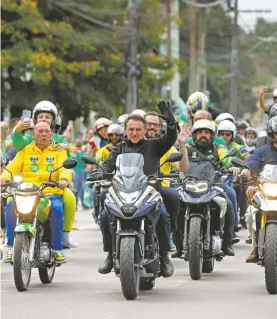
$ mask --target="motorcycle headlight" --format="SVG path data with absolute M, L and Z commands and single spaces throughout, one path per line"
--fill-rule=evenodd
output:
M 264 183 L 262 184 L 263 190 L 265 194 L 266 195 L 270 197 L 277 197 L 277 183 Z
M 15 201 L 17 209 L 18 212 L 22 214 L 28 214 L 31 212 L 34 205 L 36 199 L 36 195 L 32 196 L 22 196 L 16 195 L 15 197 Z
M 209 188 L 209 183 L 206 181 L 205 181 L 187 180 L 184 185 L 185 190 L 191 193 L 199 194 L 207 192 Z
M 133 203 L 137 199 L 141 192 L 140 191 L 136 191 L 132 193 L 127 193 L 120 191 L 118 193 L 120 197 L 125 204 L 129 204 Z

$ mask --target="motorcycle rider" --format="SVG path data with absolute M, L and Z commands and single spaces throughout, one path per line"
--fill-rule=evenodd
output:
M 208 111 L 208 108 L 209 102 L 208 98 L 204 93 L 200 92 L 197 91 L 190 95 L 186 103 L 187 109 L 187 117 L 188 123 L 193 124 L 193 119 L 195 115 L 195 113 L 199 110 L 204 110 Z
M 228 151 L 223 146 L 219 145 L 214 145 L 213 143 L 215 135 L 215 125 L 211 121 L 205 120 L 198 120 L 193 126 L 192 130 L 192 134 L 193 142 L 191 146 L 187 148 L 188 152 L 188 156 L 190 160 L 199 158 L 198 150 L 200 152 L 208 158 L 217 161 L 223 159 L 223 157 L 227 155 Z M 230 256 L 234 256 L 234 252 L 232 246 L 232 242 L 234 227 L 234 214 L 232 202 L 230 200 L 226 191 L 230 188 L 227 184 L 222 183 L 222 187 L 225 191 L 227 195 L 227 211 L 225 217 L 225 221 L 223 243 L 222 250 L 226 255 Z M 182 223 L 178 221 L 178 230 L 176 234 L 175 241 L 177 249 L 176 253 L 171 256 L 174 258 L 182 256 L 182 240 L 183 228 L 181 227 Z M 238 169 L 234 168 L 230 168 L 230 158 L 226 158 L 223 162 L 224 166 L 232 171 L 236 176 Z
M 125 123 L 126 140 L 122 143 L 112 150 L 108 158 L 103 164 L 101 169 L 91 176 L 90 180 L 97 180 L 101 179 L 103 173 L 113 172 L 115 169 L 116 161 L 118 154 L 131 153 L 139 153 L 143 155 L 144 159 L 144 173 L 148 176 L 156 173 L 159 168 L 160 159 L 171 147 L 177 139 L 177 132 L 175 119 L 169 104 L 162 101 L 158 103 L 158 105 L 162 115 L 168 124 L 166 135 L 156 139 L 145 139 L 146 127 L 146 122 L 144 118 L 139 115 L 134 114 L 129 116 Z M 161 230 L 158 234 L 160 252 L 161 272 L 162 276 L 167 277 L 171 276 L 174 272 L 173 266 L 169 258 L 168 253 L 170 247 L 169 243 L 171 226 L 170 225 L 170 217 L 164 216 L 159 221 L 158 226 Z M 105 209 L 100 213 L 100 225 L 103 236 L 104 250 L 108 252 L 108 255 L 104 265 L 100 266 L 98 271 L 103 274 L 109 273 L 113 269 L 112 246 L 112 240 L 109 228 L 109 216 Z
M 256 147 L 257 139 L 258 135 L 256 130 L 254 128 L 250 127 L 246 129 L 244 138 L 245 137 L 246 148 L 250 154 L 251 153 L 252 153 Z
M 264 145 L 268 143 L 270 143 L 267 136 L 266 129 L 265 131 L 261 131 L 259 134 L 259 136 L 256 143 L 256 147 L 258 147 Z M 269 120 L 274 117 L 277 116 L 277 103 L 270 108 L 269 115 Z
M 277 165 L 277 115 L 269 120 L 267 127 L 267 135 L 269 143 L 255 149 L 255 151 L 251 154 L 249 158 L 244 164 L 249 168 L 244 168 L 241 172 L 241 176 L 250 177 L 257 171 L 261 171 L 266 164 L 272 164 Z M 253 263 L 257 262 L 259 257 L 258 252 L 257 244 L 254 237 L 252 241 L 255 248 L 247 258 L 246 261 L 248 263 Z M 248 196 L 251 197 L 254 195 L 251 187 L 249 187 L 248 192 Z M 259 229 L 257 224 L 257 234 Z
M 23 182 L 29 182 L 39 187 L 44 182 L 49 179 L 49 174 L 56 168 L 62 166 L 63 161 L 67 158 L 66 151 L 57 151 L 51 144 L 51 127 L 45 122 L 40 122 L 35 125 L 33 135 L 34 141 L 18 152 L 14 160 L 8 164 L 7 169 L 11 171 L 13 175 L 22 174 Z M 68 185 L 72 178 L 72 171 L 62 168 L 52 174 L 52 180 L 57 181 L 59 185 L 58 189 L 46 187 L 43 191 L 44 194 L 51 194 L 50 201 L 51 201 L 50 224 L 51 246 L 55 254 L 55 261 L 58 263 L 66 263 L 66 258 L 62 251 L 63 247 L 62 241 L 63 235 L 63 227 L 64 217 L 62 195 L 64 190 Z M 14 239 L 14 229 L 16 225 L 16 216 L 13 210 L 7 210 L 6 215 L 8 250 L 5 262 L 12 262 L 12 247 Z M 12 179 L 10 175 L 6 170 L 0 175 L 1 184 Z
M 268 115 L 272 106 L 269 105 L 265 103 L 264 98 L 264 94 L 269 92 L 268 88 L 264 86 L 261 86 L 260 91 L 258 102 L 260 106 L 264 111 Z M 276 102 L 277 104 L 277 89 L 274 89 L 272 93 L 272 97 L 275 105 Z
M 110 142 L 99 150 L 97 151 L 96 156 L 96 161 L 101 165 L 108 157 L 110 153 L 110 152 L 107 147 L 111 146 L 115 146 L 123 140 L 124 136 L 124 130 L 122 126 L 118 124 L 112 124 L 108 127 L 107 131 L 107 135 L 108 139 Z
M 181 129 L 182 134 L 178 137 L 179 143 L 179 150 L 183 155 L 183 156 L 180 162 L 162 164 L 165 162 L 171 153 L 178 152 L 177 149 L 173 146 L 161 157 L 160 162 L 161 167 L 160 170 L 163 174 L 170 174 L 171 170 L 174 168 L 179 171 L 183 172 L 187 171 L 189 164 L 187 153 L 185 145 L 187 139 L 190 134 L 190 130 L 188 126 L 183 126 Z M 166 209 L 170 215 L 171 219 L 172 232 L 174 233 L 176 231 L 177 215 L 179 211 L 180 202 L 178 192 L 174 189 L 170 188 L 170 181 L 165 179 L 162 183 L 163 188 L 162 193 L 163 200 L 165 205 Z M 156 112 L 148 112 L 144 117 L 146 121 L 146 126 L 147 130 L 145 135 L 147 139 L 151 139 L 160 137 L 162 128 L 162 120 Z M 177 249 L 171 240 L 171 246 L 172 250 Z
M 69 149 L 65 136 L 54 133 L 56 125 L 56 121 L 58 116 L 58 112 L 56 106 L 52 102 L 48 101 L 42 101 L 37 103 L 33 110 L 32 115 L 32 120 L 21 120 L 15 128 L 12 134 L 12 137 L 14 145 L 17 150 L 21 150 L 26 146 L 33 142 L 33 135 L 32 131 L 27 131 L 31 125 L 33 120 L 35 124 L 40 122 L 44 122 L 48 123 L 51 128 L 52 132 L 51 140 L 50 142 L 54 149 L 58 151 L 66 150 L 68 157 L 70 156 Z M 64 247 L 71 248 L 76 248 L 80 245 L 70 237 L 70 232 L 72 231 L 76 210 L 76 200 L 75 196 L 72 191 L 68 188 L 66 188 L 63 193 L 64 211 L 65 216 L 64 227 L 63 241 Z M 11 209 L 9 202 L 5 209 Z

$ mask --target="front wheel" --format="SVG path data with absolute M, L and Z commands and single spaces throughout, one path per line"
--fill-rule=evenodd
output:
M 31 269 L 29 260 L 30 238 L 29 233 L 17 233 L 15 237 L 14 248 L 13 265 L 13 269 L 14 279 L 15 285 L 18 291 L 25 291 L 28 289 L 31 276 Z
M 277 292 L 277 225 L 272 223 L 266 226 L 265 245 L 264 257 L 265 273 L 265 278 L 266 288 L 269 294 L 276 294 Z
M 122 237 L 120 245 L 120 277 L 122 290 L 124 297 L 128 300 L 134 300 L 137 296 L 139 291 L 140 275 L 139 264 L 140 260 L 139 253 L 139 248 L 135 237 Z
M 54 265 L 50 267 L 39 267 L 38 270 L 40 279 L 43 284 L 47 284 L 52 282 L 55 274 L 56 266 Z
M 190 275 L 193 280 L 198 280 L 201 278 L 202 274 L 203 253 L 202 230 L 202 219 L 199 217 L 192 217 L 190 221 L 189 232 L 188 242 L 189 260 L 189 267 Z

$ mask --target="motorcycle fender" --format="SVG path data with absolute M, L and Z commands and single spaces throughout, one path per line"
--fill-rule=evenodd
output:
M 258 243 L 258 254 L 261 258 L 262 257 L 264 256 L 265 240 L 265 234 L 266 228 L 264 227 L 259 230 Z
M 141 244 L 140 236 L 139 233 L 138 233 L 121 232 L 117 234 L 117 244 L 116 242 L 117 248 L 116 246 L 117 254 L 117 258 L 119 258 L 120 248 L 119 250 L 120 246 L 121 238 L 126 237 L 135 237 L 137 240 L 139 245 L 140 257 L 143 257 L 143 250 Z
M 34 225 L 33 224 L 25 223 L 21 223 L 16 226 L 14 231 L 15 233 L 19 233 L 28 232 L 32 234 L 32 236 L 35 236 L 36 232 L 36 229 Z
M 206 218 L 205 217 L 205 215 L 203 214 L 197 213 L 193 213 L 191 214 L 190 215 L 190 219 L 193 217 L 200 217 L 202 219 Z
M 262 199 L 261 206 L 261 210 L 266 211 L 264 212 L 271 211 L 276 211 L 277 205 L 277 200 L 272 200 L 264 199 L 263 201 Z

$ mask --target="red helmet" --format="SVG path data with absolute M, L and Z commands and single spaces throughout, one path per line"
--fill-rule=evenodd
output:
M 103 127 L 107 127 L 111 125 L 112 123 L 113 122 L 109 120 L 106 118 L 100 118 L 97 120 L 96 121 L 94 125 L 94 129 L 96 132 Z

